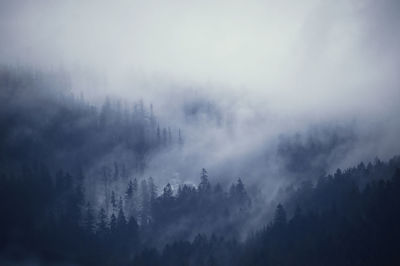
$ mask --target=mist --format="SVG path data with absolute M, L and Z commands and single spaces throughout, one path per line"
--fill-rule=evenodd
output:
M 330 128 L 344 128 L 352 131 L 353 136 L 341 158 L 336 158 L 327 171 L 333 171 L 338 167 L 346 167 L 362 160 L 371 160 L 376 156 L 386 159 L 396 154 L 400 147 L 395 139 L 400 129 L 398 100 L 400 96 L 398 68 L 400 60 L 397 48 L 400 36 L 398 30 L 400 5 L 395 1 L 312 1 L 296 3 L 289 1 L 203 1 L 199 3 L 180 1 L 116 1 L 112 3 L 105 1 L 2 1 L 0 10 L 0 63 L 14 65 L 26 65 L 45 70 L 62 69 L 70 74 L 72 92 L 83 95 L 92 101 L 100 101 L 109 96 L 132 100 L 142 99 L 153 104 L 163 120 L 170 121 L 182 130 L 186 137 L 184 150 L 162 153 L 151 160 L 148 175 L 169 180 L 197 182 L 193 179 L 204 166 L 217 178 L 248 175 L 248 168 L 253 169 L 250 179 L 258 180 L 269 175 L 281 175 L 275 153 L 281 135 L 309 134 L 313 127 Z M 327 150 L 325 156 L 332 157 L 331 150 Z
M 376 195 L 390 195 L 378 204 L 398 202 L 392 191 L 399 188 L 395 177 L 399 175 L 400 123 L 400 52 L 400 1 L 382 0 L 229 1 L 89 0 L 0 0 L 0 117 L 0 183 L 1 201 L 0 210 L 12 217 L 4 222 L 6 240 L 0 240 L 0 260 L 11 265 L 20 254 L 20 263 L 67 262 L 88 265 L 130 263 L 146 256 L 160 258 L 187 240 L 189 246 L 201 246 L 208 241 L 221 244 L 218 264 L 206 263 L 193 265 L 259 265 L 232 259 L 240 253 L 241 259 L 253 257 L 254 240 L 267 234 L 272 241 L 268 251 L 281 248 L 276 240 L 300 236 L 293 233 L 279 236 L 285 226 L 300 225 L 307 219 L 317 224 L 325 219 L 335 221 L 336 209 L 357 221 L 358 210 L 363 208 L 372 226 L 365 230 L 363 217 L 354 227 L 367 232 L 377 224 L 375 210 L 367 208 Z M 43 250 L 32 248 L 38 231 L 43 232 Z M 347 234 L 353 231 L 339 223 L 328 228 L 335 236 L 337 227 Z M 87 252 L 76 251 L 74 241 L 91 245 Z M 32 237 L 30 245 L 21 240 L 19 231 Z M 17 194 L 27 195 L 29 204 L 19 200 Z M 18 220 L 31 221 L 26 230 Z M 395 210 L 390 209 L 381 215 L 388 218 Z M 146 248 L 156 248 L 155 254 L 146 253 Z M 106 245 L 107 241 L 118 244 L 111 248 Z M 329 265 L 320 260 L 318 265 Z M 364 243 L 376 241 L 359 240 Z
M 376 156 L 387 159 L 396 154 L 400 148 L 395 139 L 400 129 L 398 100 L 400 96 L 398 69 L 400 60 L 396 45 L 400 39 L 398 30 L 400 5 L 395 1 L 309 1 L 298 3 L 287 1 L 204 1 L 197 3 L 178 1 L 117 1 L 113 3 L 106 1 L 2 1 L 0 10 L 0 60 L 2 64 L 32 66 L 43 70 L 62 69 L 70 74 L 72 92 L 82 94 L 91 101 L 102 101 L 107 95 L 132 100 L 142 99 L 153 104 L 163 120 L 170 121 L 182 130 L 186 137 L 184 150 L 160 154 L 150 162 L 148 175 L 180 181 L 190 181 L 202 167 L 209 168 L 216 178 L 234 175 L 242 177 L 252 164 L 257 166 L 250 179 L 259 179 L 274 173 L 278 163 L 274 155 L 281 135 L 307 134 L 315 127 L 339 128 L 346 127 L 353 132 L 351 147 L 325 171 L 334 171 L 336 167 L 346 167 L 362 160 L 371 160 Z M 331 150 L 324 155 L 332 158 Z M 194 167 L 187 169 L 188 162 Z

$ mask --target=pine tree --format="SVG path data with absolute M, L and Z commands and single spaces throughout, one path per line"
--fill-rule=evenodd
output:
M 200 175 L 201 181 L 198 187 L 199 192 L 201 192 L 201 193 L 210 191 L 211 187 L 210 183 L 208 179 L 208 174 L 205 168 L 203 168 L 201 172 L 201 177 Z
M 155 200 L 157 197 L 157 187 L 154 182 L 153 178 L 150 176 L 148 179 L 148 185 L 150 200 L 150 208 L 151 206 L 151 209 L 155 202 Z
M 248 195 L 243 183 L 241 179 L 239 178 L 236 184 L 232 184 L 232 185 L 230 189 L 230 197 L 232 201 L 241 206 L 250 206 L 251 202 L 250 198 Z
M 120 208 L 118 214 L 116 224 L 119 231 L 124 231 L 126 226 L 126 220 L 125 215 L 122 208 Z
M 118 210 L 123 210 L 123 208 L 124 206 L 122 197 L 120 197 L 118 203 Z
M 164 187 L 163 192 L 163 196 L 162 194 L 163 199 L 171 199 L 173 197 L 173 193 L 171 185 L 169 183 Z
M 116 213 L 117 209 L 117 202 L 115 194 L 114 190 L 113 192 L 112 190 L 110 202 L 112 207 L 113 213 Z
M 141 212 L 140 216 L 141 220 L 141 225 L 145 225 L 149 222 L 150 208 L 150 198 L 147 181 L 144 178 L 141 182 L 141 199 L 142 197 L 141 204 Z
M 126 190 L 125 194 L 125 198 L 128 202 L 128 200 L 132 200 L 133 196 L 133 183 L 131 179 L 128 184 L 127 190 Z
M 128 186 L 125 193 L 125 210 L 127 214 L 128 215 L 137 217 L 137 210 L 138 190 L 138 186 L 136 177 L 133 181 L 131 180 L 129 181 Z
M 111 232 L 115 232 L 117 227 L 117 221 L 116 217 L 114 213 L 112 213 L 112 215 L 110 217 L 110 222 L 109 227 Z
M 98 215 L 97 232 L 98 233 L 102 234 L 106 232 L 107 230 L 107 217 L 106 212 L 104 208 L 101 208 Z

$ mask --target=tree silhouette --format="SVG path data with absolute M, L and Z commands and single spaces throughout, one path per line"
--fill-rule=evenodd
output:
M 206 192 L 210 191 L 211 187 L 210 183 L 208 179 L 208 174 L 205 168 L 203 168 L 201 172 L 201 174 L 200 179 L 201 179 L 200 183 L 198 187 L 199 192 L 203 193 Z

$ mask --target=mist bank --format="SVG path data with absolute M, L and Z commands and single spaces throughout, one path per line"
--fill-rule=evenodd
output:
M 313 180 L 326 173 L 332 173 L 338 168 L 348 167 L 360 161 L 371 161 L 376 157 L 386 160 L 399 152 L 400 148 L 397 139 L 400 123 L 395 112 L 375 112 L 355 109 L 344 114 L 339 102 L 329 115 L 322 109 L 316 109 L 311 113 L 295 107 L 288 113 L 284 107 L 278 108 L 263 98 L 256 99 L 251 93 L 224 93 L 211 83 L 208 87 L 167 84 L 163 82 L 144 83 L 129 97 L 122 97 L 98 77 L 77 75 L 62 69 L 47 72 L 27 67 L 4 67 L 2 69 L 2 104 L 3 142 L 2 147 L 9 151 L 2 158 L 9 160 L 14 156 L 25 156 L 36 159 L 41 157 L 59 161 L 51 165 L 79 168 L 79 164 L 85 164 L 85 174 L 96 177 L 103 167 L 114 168 L 114 162 L 122 160 L 128 172 L 143 178 L 151 177 L 163 184 L 196 183 L 192 176 L 197 176 L 200 169 L 205 168 L 220 182 L 224 182 L 234 176 L 242 178 L 250 185 L 259 185 L 270 194 L 283 184 L 309 179 Z M 85 86 L 104 92 L 95 97 L 83 92 Z M 156 147 L 169 141 L 176 144 L 161 149 Z M 141 82 L 132 82 L 132 89 Z M 30 151 L 21 153 L 24 149 Z
M 396 223 L 399 219 L 397 204 L 399 200 L 400 156 L 385 162 L 378 160 L 366 164 L 362 162 L 348 169 L 338 169 L 334 175 L 323 175 L 315 183 L 307 179 L 298 185 L 287 186 L 270 202 L 266 201 L 255 191 L 250 191 L 240 179 L 233 183 L 228 190 L 219 184 L 213 182 L 205 169 L 200 172 L 200 182 L 196 186 L 181 184 L 176 191 L 169 183 L 162 188 L 162 192 L 158 196 L 156 183 L 150 178 L 137 183 L 137 179 L 129 181 L 123 194 L 113 191 L 111 187 L 106 187 L 112 196 L 100 206 L 84 192 L 89 186 L 83 186 L 86 177 L 59 171 L 54 177 L 46 167 L 23 168 L 19 173 L 4 173 L 0 175 L 0 210 L 6 214 L 1 221 L 0 257 L 2 261 L 13 263 L 26 262 L 29 257 L 32 262 L 49 263 L 69 262 L 87 265 L 107 265 L 132 263 L 142 265 L 164 265 L 166 261 L 171 265 L 184 265 L 184 261 L 189 260 L 192 265 L 204 265 L 206 260 L 212 260 L 218 265 L 247 265 L 251 262 L 261 261 L 262 266 L 267 259 L 272 264 L 277 261 L 287 261 L 290 253 L 289 261 L 309 261 L 309 256 L 303 256 L 304 248 L 317 249 L 322 252 L 311 252 L 312 261 L 326 261 L 327 253 L 335 263 L 351 260 L 360 260 L 372 248 L 377 251 L 370 255 L 368 262 L 378 266 L 382 261 L 391 262 L 397 260 L 395 245 L 391 245 Z M 352 254 L 350 258 L 336 255 L 333 250 Z M 120 172 L 114 172 L 114 178 L 121 178 Z M 359 238 L 370 240 L 360 242 Z M 358 248 L 354 253 L 355 244 Z
M 399 114 L 400 82 L 398 73 L 399 63 L 399 5 L 397 0 L 328 1 L 310 0 L 294 3 L 283 1 L 231 1 L 187 3 L 177 0 L 167 4 L 156 0 L 143 3 L 139 1 L 70 1 L 55 3 L 46 0 L 32 1 L 19 0 L 0 2 L 0 63 L 17 69 L 29 67 L 34 72 L 52 73 L 59 72 L 64 77 L 55 79 L 59 84 L 48 84 L 48 93 L 53 94 L 60 87 L 66 87 L 76 99 L 82 99 L 99 113 L 107 98 L 133 109 L 132 104 L 142 101 L 149 111 L 151 103 L 161 125 L 161 136 L 164 128 L 176 137 L 180 129 L 184 139 L 183 148 L 171 148 L 153 153 L 144 160 L 148 167 L 139 174 L 144 177 L 152 176 L 162 183 L 194 182 L 191 177 L 204 167 L 223 182 L 228 175 L 245 178 L 250 184 L 265 183 L 264 187 L 274 191 L 277 184 L 308 178 L 314 179 L 324 172 L 333 173 L 337 167 L 347 167 L 361 161 L 371 161 L 376 156 L 385 160 L 398 153 L 400 145 L 396 138 L 400 130 Z M 138 159 L 123 145 L 115 145 L 101 156 L 95 156 L 87 173 L 91 175 L 104 165 L 113 168 L 113 158 L 123 158 L 133 166 Z M 14 109 L 29 112 L 34 116 L 36 105 L 43 109 L 47 106 L 37 96 L 47 93 L 26 92 Z M 9 101 L 11 92 L 4 87 L 2 101 Z M 111 129 L 104 139 L 110 140 L 115 132 Z M 59 103 L 47 107 L 53 113 Z M 295 166 L 298 159 L 304 167 Z M 15 115 L 3 108 L 3 113 Z
M 1 1 L 0 32 L 0 62 L 9 65 L 27 65 L 46 71 L 61 68 L 74 75 L 71 80 L 74 91 L 78 96 L 82 91 L 88 98 L 102 101 L 106 94 L 131 99 L 146 98 L 172 119 L 177 114 L 168 110 L 181 108 L 182 101 L 194 93 L 222 104 L 226 113 L 230 105 L 244 115 L 257 116 L 272 112 L 282 123 L 288 116 L 292 121 L 315 121 L 363 119 L 390 125 L 391 114 L 399 113 L 397 101 L 400 96 L 398 68 L 400 60 L 398 51 L 400 19 L 398 15 L 400 6 L 396 0 L 385 0 L 377 2 L 372 0 L 332 1 L 307 0 L 297 3 L 274 1 L 218 1 L 203 1 L 199 3 L 183 3 L 179 0 L 167 4 L 157 0 L 147 2 L 122 0 L 111 3 L 107 1 L 70 1 L 59 3 L 43 0 L 33 2 L 25 0 L 9 1 Z

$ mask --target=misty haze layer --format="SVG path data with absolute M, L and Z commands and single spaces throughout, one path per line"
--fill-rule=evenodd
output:
M 86 98 L 103 100 L 107 94 L 134 100 L 143 99 L 154 104 L 162 119 L 173 121 L 190 137 L 183 155 L 166 155 L 175 161 L 171 169 L 163 168 L 170 177 L 195 174 L 184 171 L 184 159 L 196 164 L 196 171 L 206 166 L 217 175 L 222 175 L 227 165 L 238 165 L 237 160 L 250 155 L 261 161 L 266 149 L 273 149 L 278 135 L 309 131 L 310 126 L 321 124 L 352 125 L 358 143 L 350 150 L 352 161 L 340 160 L 332 168 L 351 165 L 361 160 L 371 160 L 375 155 L 385 159 L 396 154 L 400 147 L 394 139 L 399 131 L 398 102 L 400 95 L 398 70 L 399 58 L 396 45 L 399 41 L 399 4 L 395 1 L 303 1 L 299 4 L 288 1 L 227 1 L 194 3 L 178 1 L 163 2 L 159 1 L 117 1 L 113 3 L 105 1 L 64 1 L 60 3 L 48 1 L 1 1 L 0 31 L 1 35 L 0 59 L 3 64 L 28 65 L 43 69 L 64 69 L 71 74 L 71 88 L 78 96 L 82 91 Z M 154 163 L 153 170 L 166 163 L 162 155 Z M 232 173 L 241 176 L 247 167 L 237 167 Z
M 388 265 L 397 258 L 390 235 L 400 235 L 393 225 L 400 221 L 398 210 L 399 173 L 400 93 L 400 2 L 396 0 L 227 1 L 89 0 L 52 1 L 48 0 L 1 0 L 0 9 L 0 211 L 8 215 L 0 223 L 0 263 L 33 257 L 34 262 L 76 262 L 85 265 L 126 265 L 265 265 L 293 265 L 297 257 L 315 258 L 316 265 L 383 265 Z M 368 249 L 378 250 L 369 261 Z M 356 245 L 368 242 L 370 246 Z

